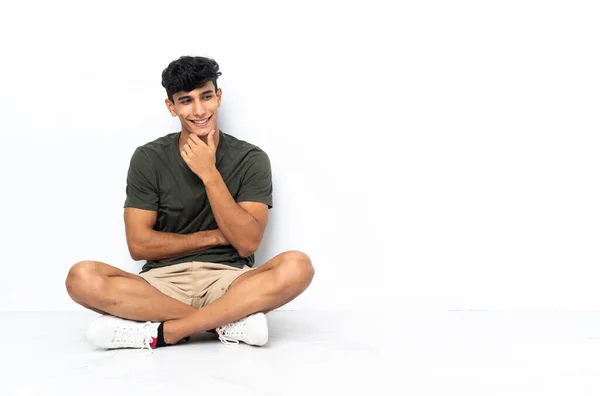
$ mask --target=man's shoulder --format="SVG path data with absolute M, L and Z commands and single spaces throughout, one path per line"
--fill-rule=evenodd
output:
M 162 163 L 170 161 L 173 143 L 177 141 L 178 132 L 174 132 L 160 137 L 137 147 L 134 151 L 131 158 L 130 166 L 134 168 L 155 168 L 160 167 Z
M 137 150 L 141 151 L 148 154 L 153 153 L 161 154 L 163 152 L 167 149 L 171 147 L 176 139 L 179 133 L 175 132 L 160 137 L 146 143 L 138 147 Z
M 247 141 L 241 139 L 234 136 L 221 131 L 225 145 L 227 153 L 231 156 L 237 157 L 238 158 L 242 157 L 246 154 L 252 154 L 262 156 L 267 156 L 266 152 L 260 147 Z

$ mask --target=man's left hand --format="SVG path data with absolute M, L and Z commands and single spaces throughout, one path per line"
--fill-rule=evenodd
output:
M 216 171 L 216 145 L 214 140 L 215 130 L 212 130 L 207 137 L 208 144 L 203 142 L 199 137 L 191 133 L 186 144 L 184 144 L 181 154 L 185 162 L 194 173 L 204 181 L 206 176 L 207 178 Z

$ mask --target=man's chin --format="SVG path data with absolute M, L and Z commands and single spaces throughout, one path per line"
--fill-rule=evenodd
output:
M 208 136 L 211 131 L 214 128 L 210 127 L 205 127 L 207 128 L 192 128 L 190 132 L 194 134 L 199 137 L 204 137 Z

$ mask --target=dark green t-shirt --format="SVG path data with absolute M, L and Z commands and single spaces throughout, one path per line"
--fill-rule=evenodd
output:
M 200 178 L 190 170 L 180 154 L 179 143 L 180 131 L 164 136 L 137 148 L 132 156 L 127 177 L 126 198 L 124 206 L 157 211 L 157 220 L 153 230 L 164 232 L 184 234 L 217 229 L 217 224 L 211 209 L 204 185 Z M 266 153 L 258 147 L 220 131 L 219 143 L 216 153 L 216 165 L 235 202 L 251 201 L 265 203 L 272 209 L 272 182 L 270 162 Z M 178 257 L 158 260 L 148 260 L 142 268 L 142 272 L 155 268 L 185 262 L 198 261 L 227 264 L 239 268 L 254 265 L 254 255 L 245 258 L 240 256 L 232 245 L 212 247 L 206 250 Z

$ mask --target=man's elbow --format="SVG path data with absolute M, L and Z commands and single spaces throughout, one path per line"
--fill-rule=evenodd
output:
M 128 244 L 129 254 L 130 252 L 130 256 L 134 261 L 138 261 L 146 259 L 145 258 L 143 254 L 143 250 L 137 245 L 133 244 Z
M 129 251 L 130 253 L 130 257 L 135 261 L 139 261 L 143 259 L 134 251 L 130 249 Z
M 250 256 L 255 253 L 258 249 L 260 245 L 260 242 L 253 241 L 251 242 L 246 242 L 245 244 L 241 245 L 237 248 L 238 253 L 240 256 L 245 258 Z

